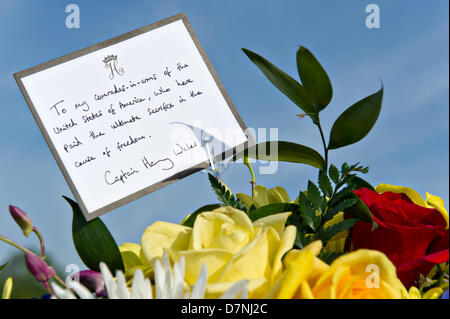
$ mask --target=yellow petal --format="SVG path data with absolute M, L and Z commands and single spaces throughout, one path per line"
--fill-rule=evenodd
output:
M 213 212 L 205 212 L 198 215 L 194 224 L 192 232 L 192 249 L 201 249 L 208 248 L 213 240 L 220 232 L 223 224 L 235 224 L 233 220 L 226 215 Z
M 281 281 L 281 286 L 278 293 L 277 298 L 280 299 L 291 299 L 299 288 L 301 283 L 306 280 L 313 267 L 314 261 L 314 256 L 311 250 L 302 250 L 297 253 L 294 258 L 290 259 L 287 265 L 287 269 L 283 274 Z
M 409 288 L 408 295 L 408 299 L 422 299 L 422 297 L 419 290 L 415 287 L 413 286 Z
M 179 261 L 183 255 L 185 259 L 186 268 L 185 273 L 185 279 L 188 284 L 195 284 L 199 276 L 202 265 L 206 264 L 207 267 L 208 283 L 212 283 L 216 281 L 220 273 L 228 262 L 233 257 L 233 253 L 225 250 L 217 249 L 204 249 L 202 250 L 171 251 L 171 258 L 175 261 Z
M 184 250 L 188 248 L 192 231 L 190 227 L 181 226 L 181 225 L 159 221 L 146 228 L 141 239 L 141 247 L 144 257 L 152 267 L 156 259 L 162 257 L 164 249 L 179 250 Z
M 254 232 L 253 226 L 251 221 L 247 214 L 241 210 L 233 208 L 234 207 L 221 207 L 216 209 L 212 212 L 222 214 L 229 217 L 230 218 L 238 225 L 243 228 L 252 233 Z
M 289 225 L 282 234 L 280 244 L 276 253 L 273 260 L 272 267 L 272 274 L 270 279 L 273 283 L 280 275 L 282 270 L 282 263 L 281 261 L 286 252 L 287 252 L 293 248 L 296 236 L 297 231 L 295 226 Z
M 266 275 L 267 268 L 272 266 L 268 262 L 269 257 L 268 253 L 269 249 L 267 239 L 267 229 L 259 231 L 251 242 L 245 247 L 233 256 L 229 261 L 218 278 L 217 279 L 218 282 L 226 282 L 231 281 L 235 282 L 244 279 L 252 279 L 261 278 Z
M 285 189 L 279 186 L 277 186 L 277 187 L 269 189 L 268 194 L 270 203 L 289 203 L 290 201 L 289 195 Z
M 262 227 L 266 228 L 268 227 L 272 227 L 281 235 L 284 230 L 286 222 L 288 218 L 291 214 L 291 212 L 288 212 L 284 213 L 280 213 L 267 216 L 256 220 L 253 224 L 256 227 Z
M 445 220 L 447 224 L 446 229 L 449 229 L 449 215 L 444 205 L 444 201 L 439 197 L 431 194 L 430 193 L 426 193 L 426 203 L 427 207 L 433 208 L 437 210 L 441 213 Z
M 390 296 L 392 298 L 401 298 L 401 288 L 397 276 L 395 267 L 389 259 L 381 252 L 373 250 L 360 249 L 341 256 L 332 263 L 329 272 L 341 267 L 349 267 L 352 274 L 370 274 L 366 272 L 367 266 L 371 265 L 375 265 L 379 267 L 380 281 L 385 283 L 387 287 L 386 291 Z
M 246 194 L 242 193 L 237 193 L 236 195 L 237 199 L 238 199 L 242 202 L 243 202 L 247 209 L 248 211 L 252 205 L 256 207 L 255 203 L 252 197 Z
M 315 255 L 313 256 L 318 256 L 321 250 L 322 250 L 323 244 L 321 240 L 317 240 L 313 242 L 312 242 L 303 248 L 304 249 L 311 250 L 311 252 Z
M 429 290 L 423 295 L 422 299 L 438 299 L 443 292 L 443 289 L 438 287 L 436 287 Z
M 300 289 L 299 289 L 294 297 L 296 299 L 315 299 L 311 289 L 307 281 L 303 281 L 300 286 Z
M 143 264 L 141 259 L 140 257 L 141 253 L 141 249 L 140 245 L 133 243 L 125 243 L 118 247 L 121 254 L 125 269 L 125 272 L 128 273 L 130 269 L 136 266 Z
M 2 295 L 2 299 L 10 299 L 12 292 L 13 285 L 13 281 L 12 277 L 9 277 L 5 282 L 5 283 L 3 287 Z
M 268 205 L 270 203 L 269 200 L 268 192 L 267 188 L 261 185 L 257 185 L 254 189 L 254 197 L 255 207 L 258 208 L 262 206 Z
M 407 195 L 411 200 L 414 203 L 423 207 L 427 207 L 426 206 L 424 199 L 420 196 L 421 195 L 411 188 L 407 187 L 391 185 L 387 184 L 381 184 L 377 186 L 376 185 L 375 189 L 378 193 L 382 193 L 390 191 L 390 192 L 397 193 L 403 193 Z

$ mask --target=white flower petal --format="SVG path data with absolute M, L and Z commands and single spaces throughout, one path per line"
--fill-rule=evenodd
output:
M 119 299 L 116 292 L 116 284 L 113 277 L 106 264 L 102 262 L 100 264 L 100 268 L 104 282 L 108 296 L 109 299 Z
M 65 289 L 56 284 L 52 282 L 51 285 L 52 288 L 55 294 L 58 299 L 77 299 L 75 295 L 68 289 Z
M 119 299 L 130 299 L 131 297 L 130 293 L 128 289 L 124 275 L 122 272 L 123 271 L 117 271 L 116 274 L 116 289 L 117 295 Z
M 76 281 L 72 281 L 71 284 L 72 288 L 79 297 L 81 299 L 94 299 L 94 297 L 92 293 L 85 287 L 83 285 Z
M 201 270 L 196 282 L 192 290 L 191 299 L 203 299 L 205 294 L 206 287 L 207 281 L 207 268 L 206 264 L 202 264 Z
M 134 299 L 151 299 L 151 288 L 149 280 L 145 280 L 142 270 L 138 269 L 139 270 L 136 270 L 133 278 L 131 298 Z
M 164 291 L 165 280 L 164 271 L 162 267 L 159 259 L 155 261 L 154 268 L 154 276 L 156 295 L 156 299 L 163 299 L 165 298 Z
M 247 294 L 247 290 L 246 286 L 248 282 L 247 280 L 243 280 L 236 283 L 227 290 L 219 299 L 235 299 L 239 296 L 242 296 Z
M 179 299 L 181 299 L 183 295 L 184 286 L 185 268 L 185 259 L 183 255 L 178 263 L 177 261 L 174 265 L 172 288 L 172 298 Z

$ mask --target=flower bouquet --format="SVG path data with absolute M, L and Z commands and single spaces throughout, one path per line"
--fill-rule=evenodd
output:
M 342 163 L 339 167 L 330 163 L 329 152 L 362 140 L 374 125 L 381 110 L 383 89 L 355 103 L 342 113 L 334 123 L 327 143 L 319 116 L 332 99 L 332 85 L 323 67 L 308 49 L 301 47 L 297 52 L 297 65 L 301 83 L 296 80 L 256 53 L 243 49 L 248 58 L 262 71 L 269 81 L 302 110 L 300 118 L 309 117 L 317 127 L 323 143 L 323 155 L 310 147 L 285 141 L 270 141 L 251 146 L 233 156 L 229 162 L 242 163 L 248 167 L 251 178 L 251 194 L 233 193 L 222 179 L 219 168 L 210 171 L 209 181 L 219 203 L 204 205 L 177 224 L 158 221 L 147 227 L 139 243 L 124 243 L 118 246 L 110 232 L 99 218 L 86 222 L 77 203 L 65 196 L 73 211 L 73 239 L 76 250 L 88 269 L 77 273 L 63 281 L 47 263 L 43 237 L 25 212 L 14 206 L 9 207 L 10 213 L 27 237 L 34 231 L 42 245 L 39 254 L 1 235 L 1 240 L 23 251 L 28 271 L 47 289 L 49 297 L 66 299 L 121 298 L 238 298 L 357 299 L 361 298 L 412 299 L 448 298 L 449 218 L 442 198 L 426 193 L 425 199 L 411 188 L 384 184 L 373 187 L 360 176 L 369 172 L 368 165 Z M 298 190 L 297 198 L 291 198 L 281 186 L 269 189 L 257 184 L 251 163 L 256 160 L 281 161 L 309 165 L 318 169 L 317 179 L 308 181 L 306 189 Z M 3 298 L 9 298 L 14 283 L 10 277 L 3 285 Z

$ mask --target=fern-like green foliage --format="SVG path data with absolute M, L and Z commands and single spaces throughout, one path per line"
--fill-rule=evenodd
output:
M 353 192 L 362 183 L 366 183 L 365 181 L 356 183 L 351 182 L 356 178 L 356 173 L 366 173 L 369 169 L 358 164 L 350 165 L 344 163 L 340 171 L 333 165 L 331 165 L 328 172 L 321 170 L 318 177 L 318 186 L 311 181 L 308 181 L 307 190 L 299 193 L 298 200 L 298 208 L 288 220 L 288 223 L 297 226 L 297 235 L 295 243 L 296 247 L 301 248 L 315 240 L 320 239 L 325 246 L 330 239 L 337 234 L 350 228 L 363 216 L 368 219 L 372 217 L 364 215 L 368 213 L 368 209 L 362 212 L 353 208 L 359 205 L 365 206 Z M 325 227 L 326 223 L 334 218 L 339 212 L 345 212 L 355 218 L 346 219 L 331 226 Z M 326 260 L 332 260 L 329 255 Z
M 246 206 L 238 199 L 234 197 L 234 196 L 228 188 L 215 177 L 211 174 L 208 174 L 208 176 L 211 186 L 216 194 L 218 199 L 222 204 L 224 206 L 230 206 L 241 210 L 245 212 L 247 212 Z

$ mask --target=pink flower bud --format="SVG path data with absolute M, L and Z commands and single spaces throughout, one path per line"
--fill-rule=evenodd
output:
M 47 265 L 47 263 L 38 256 L 32 253 L 27 253 L 25 257 L 26 263 L 26 265 L 29 271 L 35 278 L 37 280 L 40 282 L 46 282 L 48 281 L 55 276 L 55 272 L 54 268 Z
M 28 237 L 29 235 L 33 229 L 33 224 L 31 220 L 25 212 L 19 208 L 15 206 L 10 205 L 9 207 L 10 213 L 13 218 L 22 230 L 25 236 Z

